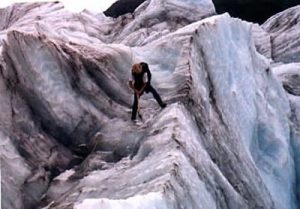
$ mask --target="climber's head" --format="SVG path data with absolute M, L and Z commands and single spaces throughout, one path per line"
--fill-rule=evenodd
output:
M 147 63 L 143 62 L 140 63 L 142 70 L 149 71 L 149 67 Z
M 139 74 L 142 72 L 142 66 L 139 64 L 134 64 L 132 67 L 132 73 Z

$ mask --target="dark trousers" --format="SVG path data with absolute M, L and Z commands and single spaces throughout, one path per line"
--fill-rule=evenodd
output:
M 155 98 L 157 102 L 162 108 L 166 106 L 165 105 L 162 100 L 160 96 L 154 88 L 149 84 L 149 86 L 148 84 L 144 90 L 144 92 L 148 93 L 150 92 L 152 93 L 154 98 Z M 131 119 L 134 120 L 136 119 L 136 117 L 138 106 L 138 99 L 136 94 L 134 94 L 134 100 L 132 108 L 132 114 Z M 143 95 L 143 92 L 142 93 Z

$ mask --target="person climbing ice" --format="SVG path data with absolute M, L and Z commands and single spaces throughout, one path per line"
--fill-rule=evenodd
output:
M 134 99 L 133 103 L 132 110 L 131 120 L 135 121 L 138 109 L 138 104 L 140 96 L 145 92 L 147 93 L 151 92 L 161 108 L 165 108 L 167 104 L 163 102 L 160 96 L 151 84 L 151 78 L 152 76 L 147 63 L 143 62 L 132 65 L 131 74 L 129 81 L 129 85 L 132 90 L 133 88 L 134 94 Z M 139 116 L 141 117 L 140 113 Z

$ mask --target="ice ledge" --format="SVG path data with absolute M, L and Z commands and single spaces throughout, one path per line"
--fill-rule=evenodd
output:
M 126 199 L 109 199 L 105 198 L 95 199 L 86 199 L 84 200 L 80 203 L 75 205 L 73 209 L 96 209 L 100 208 L 111 209 L 146 209 L 144 208 L 151 209 L 167 209 L 169 208 L 166 199 L 162 193 L 158 192 L 153 192 L 143 195 L 138 195 L 130 197 Z

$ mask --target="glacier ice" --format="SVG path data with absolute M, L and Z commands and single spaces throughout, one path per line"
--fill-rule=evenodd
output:
M 272 56 L 275 61 L 288 63 L 293 62 L 300 62 L 300 42 L 299 36 L 300 32 L 299 25 L 300 13 L 299 11 L 300 5 L 293 7 L 277 14 L 268 19 L 262 26 L 271 36 L 272 50 Z
M 149 193 L 149 194 L 141 196 L 137 196 L 131 197 L 125 200 L 113 200 L 102 198 L 104 199 L 86 199 L 81 203 L 77 205 L 74 206 L 74 209 L 84 209 L 89 208 L 94 209 L 98 208 L 115 209 L 124 209 L 128 208 L 137 209 L 144 209 L 146 204 L 148 209 L 165 209 L 169 208 L 165 202 L 165 198 L 162 197 L 162 194 L 154 193 Z
M 2 173 L 1 185 L 5 192 L 2 196 L 2 206 L 10 208 L 132 208 L 228 208 L 232 209 L 251 208 L 297 209 L 299 202 L 299 172 L 298 71 L 299 63 L 275 63 L 273 37 L 266 25 L 260 26 L 231 17 L 227 14 L 216 15 L 211 0 L 168 1 L 150 0 L 143 3 L 135 12 L 114 19 L 86 11 L 75 14 L 66 11 L 60 3 L 30 3 L 19 4 L 0 10 L 1 23 L 0 108 L 1 165 Z M 141 107 L 145 120 L 141 126 L 129 122 L 132 94 L 127 86 L 127 80 L 131 64 L 145 60 L 149 64 L 153 77 L 153 84 L 169 105 L 161 111 L 150 95 L 142 95 Z

